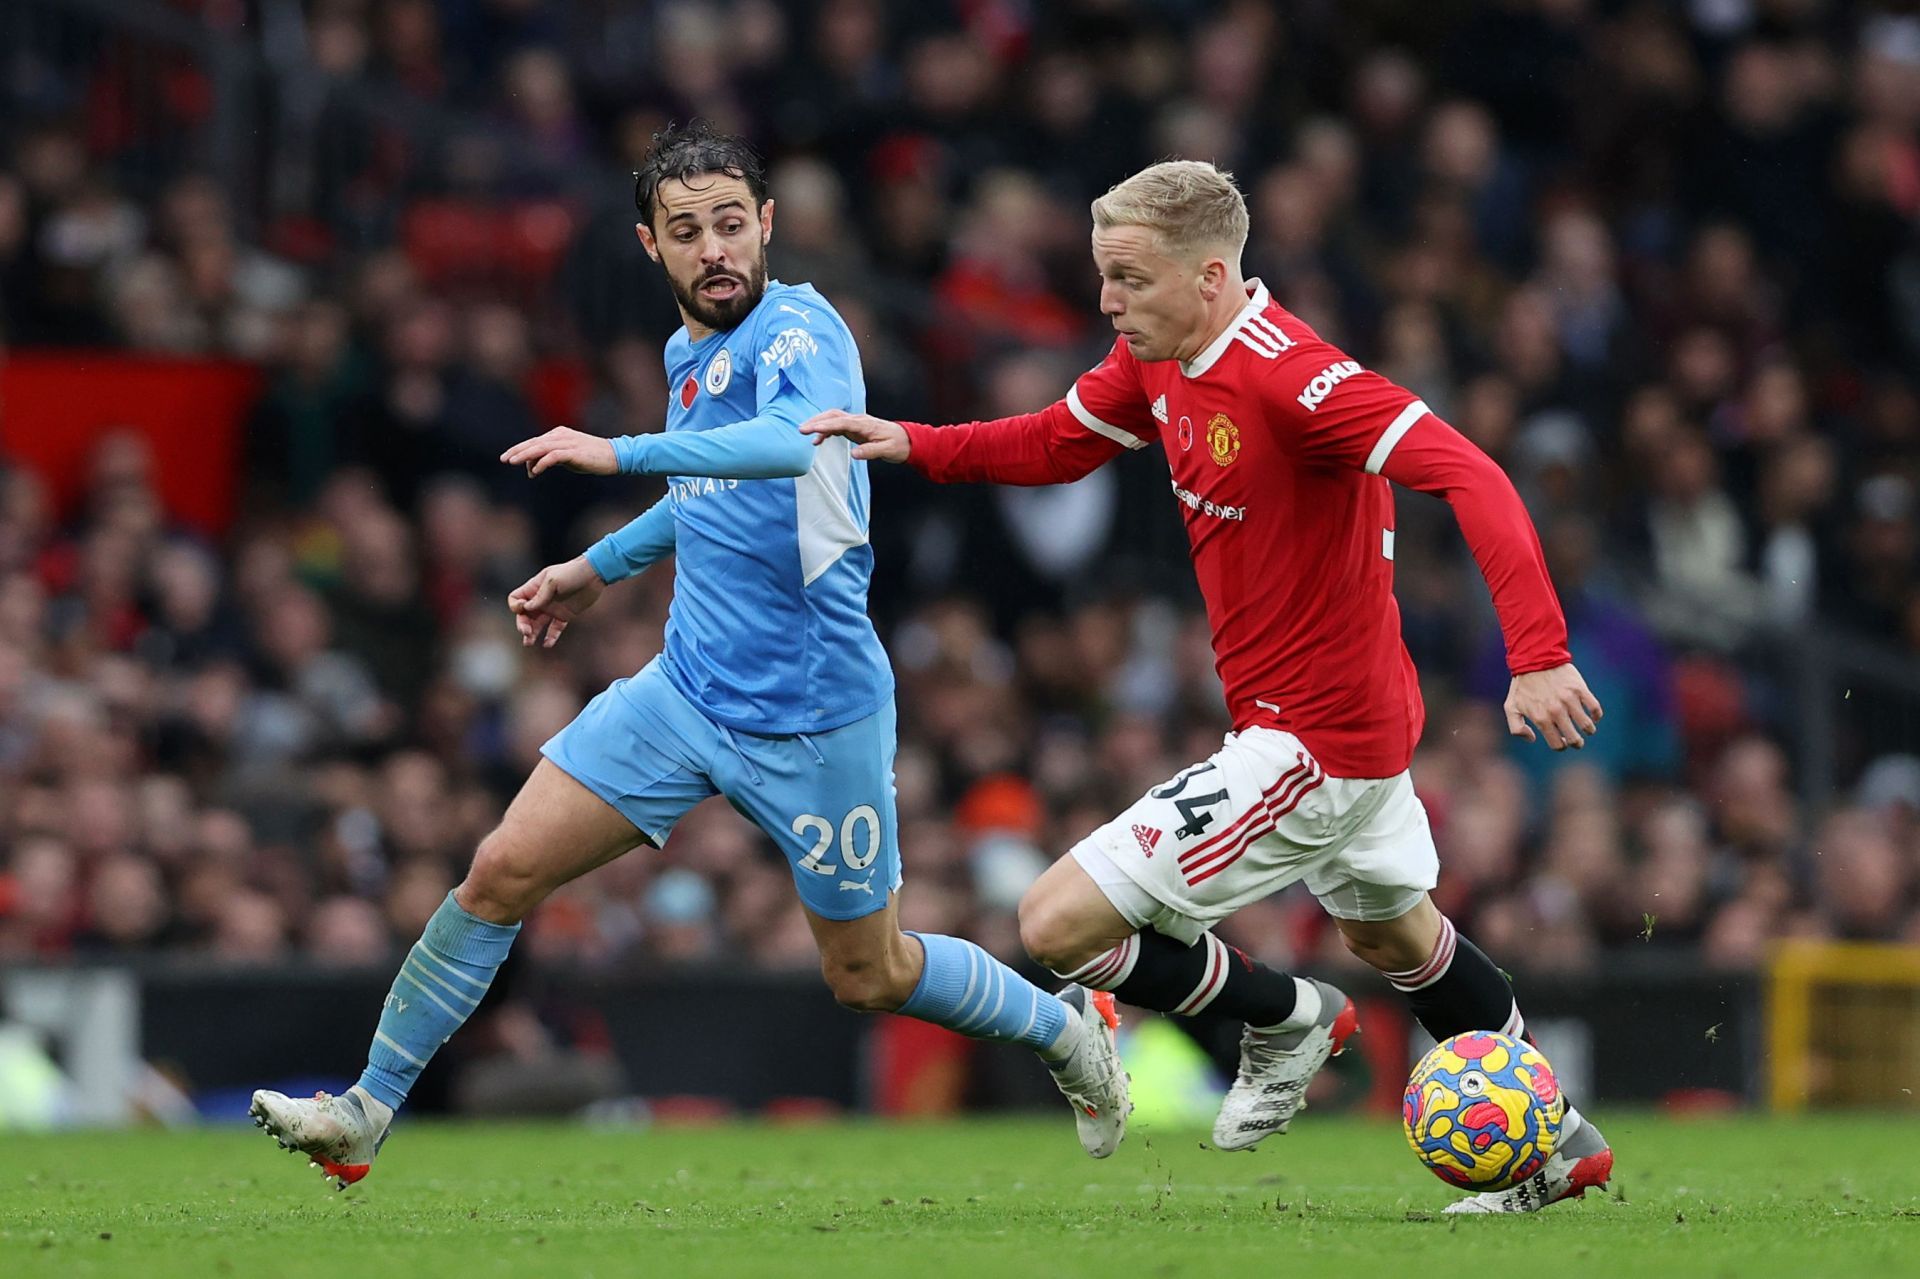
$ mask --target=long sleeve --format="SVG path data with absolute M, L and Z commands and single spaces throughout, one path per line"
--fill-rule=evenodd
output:
M 1138 367 L 1124 341 L 1117 340 L 1104 360 L 1077 378 L 1063 399 L 1036 413 L 942 427 L 904 422 L 910 441 L 909 463 L 936 482 L 985 481 L 1028 486 L 1066 483 L 1080 479 L 1126 450 L 1143 448 L 1157 436 L 1157 425 L 1142 389 Z
M 1284 430 L 1287 447 L 1311 464 L 1364 470 L 1409 488 L 1442 497 L 1449 503 L 1491 592 L 1506 644 L 1509 669 L 1517 675 L 1569 663 L 1566 620 L 1550 580 L 1540 542 L 1527 512 L 1508 477 L 1492 459 L 1439 418 L 1411 393 L 1311 334 L 1284 348 L 1263 388 L 1270 418 Z
M 618 437 L 613 440 L 617 462 L 623 474 L 678 475 L 741 479 L 791 478 L 806 474 L 813 462 L 813 443 L 796 428 L 817 410 L 796 395 L 789 395 L 747 420 L 708 430 Z
M 985 481 L 1028 486 L 1067 483 L 1081 478 L 1126 450 L 1124 445 L 1084 427 L 1063 399 L 1040 412 L 999 419 L 944 426 L 903 422 L 910 441 L 909 464 L 937 482 Z
M 609 585 L 636 575 L 674 551 L 676 536 L 676 523 L 670 501 L 663 498 L 624 526 L 598 541 L 585 552 L 585 556 L 598 575 Z
M 865 397 L 859 383 L 859 366 L 851 335 L 832 313 L 821 308 L 778 304 L 773 315 L 792 318 L 780 332 L 755 339 L 756 357 L 739 356 L 737 368 L 754 370 L 754 417 L 713 429 L 671 431 L 665 434 L 619 437 L 614 440 L 616 458 L 622 473 L 742 479 L 798 478 L 810 472 L 816 456 L 813 440 L 799 432 L 798 426 L 827 407 L 862 411 Z
M 1509 671 L 1516 675 L 1547 669 L 1571 662 L 1565 617 L 1549 576 L 1542 548 L 1530 517 L 1508 477 L 1492 459 L 1440 419 L 1425 412 L 1395 442 L 1383 441 L 1390 450 L 1376 470 L 1396 484 L 1445 498 L 1450 505 L 1491 592 L 1505 641 Z

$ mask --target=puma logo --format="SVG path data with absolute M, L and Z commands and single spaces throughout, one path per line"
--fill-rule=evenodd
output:
M 871 886 L 872 876 L 870 875 L 866 880 L 860 881 L 842 880 L 838 885 L 839 891 L 862 891 L 871 895 L 873 891 Z

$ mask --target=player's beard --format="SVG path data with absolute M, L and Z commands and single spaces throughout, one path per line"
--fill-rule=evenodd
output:
M 720 331 L 733 329 L 753 310 L 764 294 L 768 276 L 764 254 L 752 264 L 745 277 L 736 272 L 720 270 L 705 272 L 689 284 L 684 284 L 668 272 L 669 287 L 682 311 L 709 329 Z M 709 299 L 699 292 L 701 286 L 715 278 L 731 278 L 742 285 L 734 295 L 724 299 Z

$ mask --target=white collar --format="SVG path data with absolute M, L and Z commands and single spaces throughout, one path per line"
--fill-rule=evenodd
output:
M 1259 278 L 1246 282 L 1251 286 L 1249 300 L 1230 323 L 1211 344 L 1191 360 L 1181 362 L 1181 371 L 1186 378 L 1196 378 L 1206 373 L 1224 353 L 1236 334 L 1250 318 L 1264 312 L 1270 301 L 1269 290 Z

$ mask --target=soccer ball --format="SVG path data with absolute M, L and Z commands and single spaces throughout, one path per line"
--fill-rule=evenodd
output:
M 1493 1192 L 1510 1188 L 1538 1172 L 1556 1147 L 1567 1106 L 1551 1067 L 1537 1047 L 1499 1032 L 1475 1031 L 1453 1036 L 1434 1047 L 1414 1068 L 1403 1099 L 1404 1133 L 1417 1158 L 1443 1180 L 1462 1189 Z

